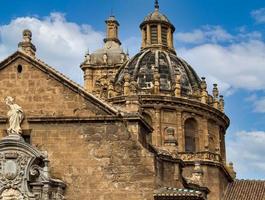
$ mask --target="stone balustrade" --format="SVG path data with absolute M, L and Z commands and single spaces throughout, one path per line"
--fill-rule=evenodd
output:
M 204 151 L 202 152 L 191 153 L 181 152 L 179 153 L 179 157 L 184 161 L 194 161 L 198 160 L 205 161 L 222 162 L 222 158 L 221 158 L 220 154 L 214 153 L 208 151 Z

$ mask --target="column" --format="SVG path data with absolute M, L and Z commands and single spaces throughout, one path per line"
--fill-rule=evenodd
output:
M 93 73 L 92 69 L 86 69 L 84 74 L 85 88 L 87 91 L 92 92 L 93 88 Z
M 154 126 L 155 130 L 155 136 L 153 137 L 154 141 L 153 139 L 155 145 L 157 146 L 161 146 L 162 142 L 161 131 L 161 111 L 160 107 L 155 107 L 155 128 Z
M 142 48 L 145 48 L 146 44 L 146 32 L 143 27 L 142 32 Z
M 162 44 L 162 29 L 161 24 L 158 24 L 157 28 L 158 32 L 157 37 L 158 35 L 158 44 Z
M 151 25 L 147 24 L 147 44 L 145 45 L 150 45 L 151 43 L 151 33 L 150 26 Z
M 167 36 L 167 40 L 168 46 L 169 48 L 173 48 L 173 44 L 172 41 L 173 43 L 172 39 L 172 35 L 171 28 L 168 28 Z

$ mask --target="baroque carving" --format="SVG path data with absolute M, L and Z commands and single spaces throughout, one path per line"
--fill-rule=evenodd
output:
M 180 158 L 185 161 L 203 160 L 208 161 L 221 162 L 221 158 L 219 154 L 208 152 L 204 152 L 188 153 L 184 153 L 180 152 L 179 155 Z
M 23 140 L 9 136 L 7 136 L 0 141 L 0 199 L 3 200 L 60 200 L 64 199 L 63 193 L 64 191 L 65 185 L 62 181 L 55 179 L 50 178 L 49 171 L 48 160 L 46 155 L 39 151 L 34 147 L 28 144 Z

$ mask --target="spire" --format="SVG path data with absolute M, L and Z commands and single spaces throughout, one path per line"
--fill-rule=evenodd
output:
M 158 0 L 155 0 L 155 10 L 159 10 L 159 4 Z
M 105 44 L 106 43 L 109 41 L 113 41 L 119 44 L 120 46 L 121 44 L 121 43 L 118 37 L 118 34 L 119 24 L 115 17 L 116 16 L 111 15 L 105 22 L 106 22 L 107 28 L 106 38 L 104 40 Z

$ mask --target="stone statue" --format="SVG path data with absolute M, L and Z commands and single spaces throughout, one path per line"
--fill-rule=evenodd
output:
M 5 102 L 7 106 L 8 105 L 10 109 L 7 114 L 7 115 L 9 119 L 9 123 L 8 134 L 10 135 L 15 134 L 19 134 L 23 131 L 22 130 L 20 126 L 24 118 L 24 116 L 22 108 L 18 105 L 14 103 L 14 98 L 13 98 L 9 96 L 5 98 Z
M 85 63 L 87 64 L 91 64 L 91 57 L 89 53 L 85 55 Z
M 108 55 L 105 53 L 103 56 L 103 60 L 104 64 L 107 64 L 108 60 Z

